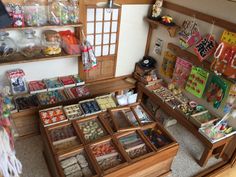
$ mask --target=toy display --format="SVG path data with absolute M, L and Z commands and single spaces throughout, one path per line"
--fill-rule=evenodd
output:
M 162 9 L 161 8 L 163 4 L 163 0 L 156 0 L 155 4 L 152 6 L 152 13 L 151 17 L 153 18 L 157 18 L 161 15 Z
M 87 115 L 95 114 L 101 112 L 101 110 L 99 106 L 95 100 L 94 99 L 90 99 L 88 100 L 80 101 L 79 103 L 84 113 Z
M 172 141 L 165 135 L 164 134 L 162 131 L 157 128 L 153 128 L 155 129 L 147 129 L 143 131 L 146 136 L 152 143 L 156 148 L 160 148 L 166 145 L 171 143 Z
M 185 85 L 188 77 L 191 71 L 192 65 L 191 63 L 178 57 L 176 61 L 175 69 L 173 74 L 172 83 L 173 83 L 179 87 L 180 88 L 184 88 Z
M 223 100 L 228 87 L 227 83 L 224 81 L 219 77 L 214 75 L 206 92 L 206 98 L 209 103 L 213 104 L 213 107 L 217 109 L 220 107 L 222 100 Z
M 230 112 L 230 111 L 232 108 L 234 104 L 235 106 L 236 102 L 236 84 L 232 84 L 234 85 L 231 85 L 228 95 L 225 107 L 224 108 L 224 112 L 226 113 Z
M 214 56 L 215 60 L 213 61 L 211 65 L 211 69 L 218 75 L 224 74 L 223 75 L 229 78 L 235 79 L 236 77 L 236 37 L 236 33 L 230 32 L 226 30 L 225 30 L 221 38 L 221 42 L 218 46 L 214 54 Z
M 87 159 L 87 157 L 84 151 L 82 151 L 77 154 L 65 159 L 61 160 L 60 163 L 61 166 L 63 170 L 65 177 L 91 177 L 95 175 L 91 168 L 89 166 L 89 162 Z
M 45 79 L 43 80 L 46 85 L 48 89 L 48 91 L 52 91 L 60 89 L 63 89 L 63 85 L 58 78 L 52 78 L 50 79 Z
M 208 112 L 210 111 L 206 110 L 208 111 L 204 111 L 196 114 L 192 114 L 190 118 L 190 121 L 199 128 L 202 127 L 206 126 L 210 124 L 211 124 L 217 120 L 219 119 Z
M 10 33 L 0 31 L 0 55 L 1 59 L 5 59 L 4 58 L 12 55 L 15 54 L 15 53 L 17 49 L 15 42 L 9 37 L 8 38 L 9 34 Z
M 67 99 L 63 91 L 61 90 L 54 90 L 56 91 L 51 91 L 47 92 L 39 93 L 36 94 L 39 101 L 40 105 L 48 105 L 53 104 L 64 101 Z
M 23 70 L 21 69 L 16 69 L 8 71 L 7 72 L 7 76 L 10 82 L 11 86 L 12 92 L 14 95 L 18 94 L 27 93 L 28 89 L 27 91 L 27 84 L 25 78 L 25 74 Z
M 137 116 L 137 117 L 143 126 L 144 125 L 150 123 L 154 122 L 153 121 L 149 116 L 143 109 L 140 105 L 136 105 L 138 106 L 132 107 L 132 109 Z
M 198 26 L 195 19 L 193 21 L 185 20 L 182 25 L 179 33 L 180 39 L 180 44 L 181 48 L 186 49 L 197 43 L 201 38 L 201 37 Z
M 80 77 L 79 75 L 74 75 L 73 77 L 75 81 L 77 87 L 78 86 L 86 84 L 85 83 Z
M 80 104 L 73 104 L 75 105 L 70 105 L 63 107 L 65 113 L 67 118 L 70 120 L 78 119 L 83 117 L 84 115 L 84 114 L 81 109 L 79 105 Z
M 213 36 L 209 34 L 207 35 L 197 43 L 194 49 L 194 50 L 198 57 L 201 62 L 205 60 L 214 53 L 215 50 L 217 46 L 217 44 Z
M 163 62 L 162 60 L 161 72 L 163 75 L 169 78 L 173 78 L 172 77 L 174 71 L 176 60 L 176 56 L 167 51 L 166 51 L 164 55 Z
M 68 120 L 65 115 L 64 116 L 63 110 L 61 106 L 56 107 L 50 108 L 48 109 L 40 110 L 39 113 L 41 119 L 43 123 L 44 127 L 56 124 L 63 122 L 68 121 Z
M 55 55 L 60 54 L 62 50 L 60 44 L 61 46 L 61 40 L 60 36 L 58 32 L 53 30 L 47 30 L 43 32 L 43 36 L 42 43 L 44 47 L 43 52 L 46 55 Z
M 185 89 L 186 90 L 191 93 L 195 96 L 199 98 L 201 98 L 205 89 L 209 74 L 209 73 L 201 68 L 193 66 L 187 82 Z
M 116 104 L 112 96 L 110 95 L 107 95 L 98 97 L 95 98 L 99 106 L 102 110 L 107 110 L 109 108 L 115 108 L 116 106 Z
M 96 160 L 98 163 L 98 164 L 102 170 L 107 170 L 112 168 L 122 163 L 122 161 L 123 161 L 121 156 L 117 151 L 112 143 L 113 142 L 103 142 L 105 143 L 101 143 L 94 145 L 91 146 L 91 150 L 96 159 Z
M 47 6 L 46 1 L 28 0 L 26 0 L 24 4 L 24 17 L 26 25 L 31 26 L 41 26 L 46 24 L 47 22 Z
M 69 98 L 74 99 L 72 98 L 77 98 L 85 96 L 88 96 L 90 93 L 87 87 L 85 86 L 76 86 L 78 87 L 67 88 L 65 89 L 65 93 L 67 94 Z
M 107 135 L 107 134 L 104 128 L 101 124 L 98 119 L 93 119 L 91 120 L 83 121 L 78 123 L 79 127 L 82 131 L 85 139 L 86 140 L 89 142 L 91 142 L 101 138 Z
M 74 54 L 78 54 L 80 53 L 79 40 L 75 37 L 74 33 L 73 33 L 69 30 L 65 31 L 60 31 L 59 33 L 61 37 L 61 45 L 64 50 L 67 54 L 73 55 Z
M 65 88 L 67 87 L 71 87 L 75 86 L 75 82 L 73 76 L 62 76 L 64 77 L 59 77 L 58 80 L 62 83 Z
M 46 92 L 47 90 L 47 88 L 44 82 L 42 81 L 30 81 L 28 84 L 28 86 L 30 93 L 31 94 L 43 92 Z
M 39 56 L 41 53 L 43 47 L 42 47 L 40 38 L 35 35 L 36 32 L 32 30 L 24 30 L 22 37 L 19 41 L 18 44 L 19 49 L 21 54 L 25 56 L 26 57 L 32 57 Z
M 25 25 L 24 13 L 23 8 L 21 5 L 15 4 L 9 3 L 11 4 L 7 4 L 6 9 L 12 19 L 13 23 L 12 21 L 12 26 L 15 27 L 24 27 Z
M 50 134 L 51 140 L 54 142 L 70 138 L 71 137 L 77 136 L 76 135 L 76 133 L 72 125 L 67 125 L 69 126 L 65 126 L 58 128 L 52 129 L 49 134 Z
M 134 159 L 144 155 L 148 153 L 149 151 L 148 147 L 147 146 L 143 140 L 140 137 L 137 133 L 133 133 L 128 135 L 127 135 L 120 138 L 119 137 L 119 141 L 131 159 Z
M 64 0 L 54 0 L 56 1 L 52 1 L 49 5 L 49 10 L 48 15 L 49 15 L 48 19 L 49 23 L 55 25 L 68 24 L 69 22 L 69 6 L 68 1 Z
M 23 110 L 37 107 L 39 104 L 38 105 L 38 100 L 36 95 L 27 95 L 23 96 L 20 96 L 15 98 L 15 103 L 18 110 L 19 111 Z

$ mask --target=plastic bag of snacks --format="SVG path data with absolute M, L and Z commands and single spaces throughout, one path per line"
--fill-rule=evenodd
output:
M 21 69 L 16 69 L 8 71 L 7 72 L 7 76 L 10 82 L 12 90 L 12 92 L 15 96 L 15 94 L 26 93 L 27 91 L 27 85 L 25 77 L 24 78 L 25 74 L 24 71 Z
M 61 36 L 62 44 L 61 44 L 63 49 L 67 52 L 65 53 L 72 54 L 76 54 L 80 53 L 79 42 L 79 40 L 75 37 L 74 33 L 69 30 L 65 31 L 63 31 L 59 32 L 60 36 Z
M 51 30 L 47 30 L 43 32 L 43 37 L 42 41 L 43 45 L 43 53 L 46 55 L 53 55 L 60 54 L 61 52 L 61 38 L 57 31 Z
M 12 19 L 13 21 L 12 25 L 15 27 L 24 27 L 25 25 L 24 18 L 23 9 L 21 5 L 14 4 L 10 3 L 11 4 L 7 4 L 6 9 L 9 15 Z
M 56 24 L 54 25 L 64 24 L 68 24 L 69 22 L 69 7 L 68 9 L 69 5 L 68 2 L 65 0 L 54 0 L 56 1 L 52 1 L 49 5 L 49 10 L 48 15 L 49 19 L 48 19 L 50 24 Z

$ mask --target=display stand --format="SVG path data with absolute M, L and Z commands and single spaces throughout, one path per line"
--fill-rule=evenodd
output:
M 200 140 L 205 148 L 200 160 L 196 160 L 200 166 L 204 166 L 206 165 L 209 158 L 214 155 L 218 158 L 222 158 L 226 148 L 230 141 L 232 141 L 233 137 L 233 136 L 228 137 L 219 141 L 215 143 L 212 143 L 200 133 L 199 134 L 198 128 L 193 125 L 182 113 L 177 110 L 172 109 L 169 105 L 164 102 L 155 94 L 147 89 L 143 84 L 139 84 L 138 89 L 138 99 L 142 100 L 146 97 L 147 97 L 152 100 L 152 102 L 160 106 L 160 107 L 166 114 L 171 116 L 176 119 L 179 123 L 192 133 L 194 136 Z

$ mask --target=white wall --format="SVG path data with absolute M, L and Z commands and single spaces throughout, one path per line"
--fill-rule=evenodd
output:
M 220 0 L 200 0 L 196 1 L 192 0 L 166 0 L 193 9 L 203 12 L 210 15 L 213 15 L 219 18 L 225 19 L 232 22 L 236 23 L 236 18 L 235 20 L 236 14 L 236 3 Z M 175 36 L 177 37 L 171 38 L 169 35 L 168 31 L 164 28 L 160 26 L 154 30 L 151 40 L 149 55 L 153 57 L 157 60 L 158 64 L 158 67 L 160 67 L 163 59 L 164 51 L 168 50 L 166 45 L 170 42 L 179 45 L 178 35 Z M 184 20 L 187 19 L 191 20 L 194 17 L 190 17 L 176 12 L 171 10 L 165 9 L 163 7 L 163 14 L 167 14 L 172 16 L 173 17 L 176 24 L 181 25 Z M 200 30 L 200 32 L 203 36 L 210 32 L 210 31 L 212 24 L 207 23 L 203 21 L 201 21 L 197 19 L 197 22 L 199 26 Z M 162 53 L 161 55 L 156 55 L 153 51 L 155 43 L 155 42 L 157 38 L 161 38 L 164 42 Z M 215 112 L 221 115 L 223 114 L 221 108 L 220 110 L 212 109 L 206 101 L 203 101 L 203 99 L 199 99 L 195 97 L 190 94 L 188 94 L 189 97 L 208 107 L 213 112 Z M 217 41 L 219 41 L 220 38 L 224 29 L 217 26 L 215 26 L 213 32 Z M 189 49 L 188 50 L 188 51 L 193 52 L 193 47 Z
M 134 66 L 136 62 L 140 60 L 143 56 L 145 52 L 145 48 L 146 44 L 148 29 L 148 24 L 142 19 L 147 15 L 149 7 L 148 5 L 123 5 L 122 8 L 121 24 L 120 29 L 119 45 L 118 52 L 117 63 L 116 72 L 116 76 L 118 76 L 130 74 L 134 71 Z

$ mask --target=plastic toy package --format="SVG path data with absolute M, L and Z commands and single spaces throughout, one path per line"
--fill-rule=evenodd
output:
M 12 92 L 14 95 L 18 94 L 27 93 L 28 89 L 27 90 L 27 85 L 25 77 L 25 74 L 23 70 L 21 69 L 17 69 L 13 70 L 7 71 L 7 76 L 10 82 L 12 90 Z

